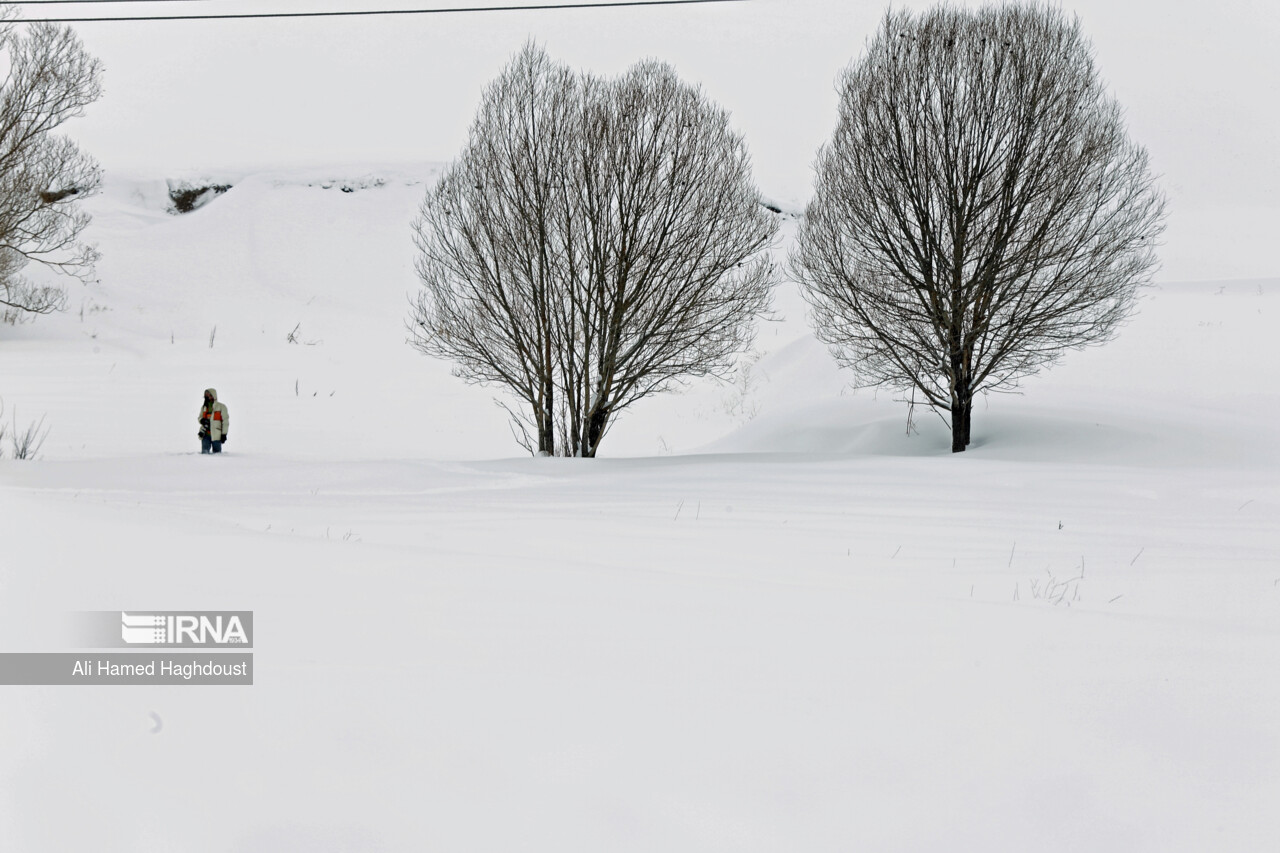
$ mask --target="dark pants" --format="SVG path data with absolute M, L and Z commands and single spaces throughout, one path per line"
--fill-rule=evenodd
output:
M 222 441 L 212 441 L 210 436 L 206 434 L 201 436 L 202 447 L 201 454 L 216 453 L 220 453 L 222 449 Z

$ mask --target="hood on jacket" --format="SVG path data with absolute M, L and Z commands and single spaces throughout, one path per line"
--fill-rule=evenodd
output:
M 211 388 L 206 388 L 204 394 L 211 396 L 211 402 L 217 402 L 217 394 L 215 389 Z

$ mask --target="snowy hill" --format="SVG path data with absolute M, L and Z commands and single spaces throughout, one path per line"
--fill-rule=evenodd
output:
M 254 610 L 258 633 L 254 687 L 0 687 L 0 849 L 280 853 L 323 850 L 1269 851 L 1280 845 L 1272 807 L 1280 791 L 1280 477 L 1280 340 L 1271 331 L 1280 279 L 1158 285 L 1116 342 L 1080 354 L 975 412 L 975 447 L 953 457 L 941 422 L 917 409 L 915 436 L 891 394 L 857 391 L 808 331 L 800 296 L 786 283 L 737 378 L 646 401 L 620 420 L 596 460 L 525 459 L 487 389 L 468 386 L 405 344 L 404 318 L 415 282 L 409 224 L 436 167 L 374 167 L 116 178 L 90 203 L 102 259 L 95 284 L 72 286 L 68 313 L 0 330 L 0 397 L 18 426 L 44 415 L 51 430 L 39 461 L 0 460 L 0 509 L 7 526 L 0 566 L 0 651 L 63 651 L 55 617 L 68 611 L 176 608 Z M 224 459 L 195 456 L 198 395 L 211 385 L 230 406 L 233 429 Z M 188 214 L 168 213 L 171 188 L 230 185 Z

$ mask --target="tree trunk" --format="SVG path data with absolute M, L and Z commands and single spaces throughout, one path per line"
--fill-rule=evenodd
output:
M 951 399 L 951 413 L 952 453 L 963 452 L 970 444 L 973 389 L 963 361 L 953 357 L 953 365 Z
M 953 395 L 951 411 L 952 453 L 964 451 L 970 443 L 971 435 L 972 393 L 966 389 L 962 394 L 959 390 Z
M 554 456 L 554 434 L 553 429 L 550 424 L 539 424 L 538 431 L 538 456 Z
M 536 416 L 538 435 L 538 455 L 555 456 L 554 421 L 554 385 L 548 381 L 544 381 L 542 404 L 536 412 Z
M 592 411 L 586 425 L 583 457 L 594 458 L 608 422 L 610 411 L 606 408 L 599 408 Z

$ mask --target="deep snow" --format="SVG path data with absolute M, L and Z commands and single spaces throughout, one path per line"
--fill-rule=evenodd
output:
M 801 299 L 786 283 L 739 376 L 645 402 L 617 423 L 598 460 L 524 459 L 488 389 L 467 386 L 405 344 L 404 320 L 414 282 L 408 223 L 435 170 L 413 166 L 175 176 L 235 185 L 191 215 L 167 215 L 164 178 L 113 178 L 91 207 L 104 258 L 95 284 L 74 287 L 68 313 L 0 331 L 0 396 L 19 426 L 44 414 L 51 430 L 39 461 L 0 460 L 0 651 L 64 651 L 59 619 L 70 610 L 253 609 L 257 628 L 254 687 L 0 687 L 0 851 L 211 851 L 501 850 L 1264 851 L 1280 848 L 1280 524 L 1275 424 L 1280 413 L 1280 346 L 1268 323 L 1279 280 L 1159 285 L 1113 344 L 1071 356 L 1016 395 L 992 396 L 975 415 L 975 447 L 953 457 L 942 423 L 917 409 L 918 435 L 906 436 L 905 407 L 884 392 L 856 391 L 807 329 Z M 232 436 L 223 459 L 196 455 L 198 394 L 212 384 L 231 409 Z

